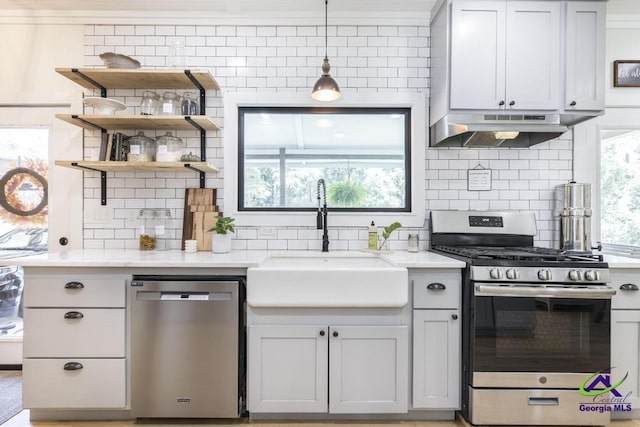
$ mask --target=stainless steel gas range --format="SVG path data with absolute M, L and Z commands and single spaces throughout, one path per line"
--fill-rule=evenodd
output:
M 431 250 L 467 262 L 463 276 L 462 387 L 462 414 L 470 423 L 478 425 L 606 425 L 609 421 L 609 413 L 585 411 L 583 403 L 591 399 L 580 393 L 581 386 L 593 373 L 610 371 L 610 327 L 611 299 L 615 292 L 609 285 L 609 267 L 600 257 L 589 252 L 564 252 L 554 249 L 535 247 L 536 224 L 534 213 L 459 211 L 433 211 L 431 215 Z

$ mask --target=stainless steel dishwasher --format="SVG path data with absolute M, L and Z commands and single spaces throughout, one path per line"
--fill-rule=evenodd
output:
M 244 278 L 233 276 L 157 276 L 134 276 L 131 282 L 132 320 L 131 352 L 132 356 L 132 413 L 137 417 L 184 418 L 236 418 L 244 412 L 245 380 L 245 347 Z

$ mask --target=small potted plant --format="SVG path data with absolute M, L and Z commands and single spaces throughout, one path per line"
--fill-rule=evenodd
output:
M 384 227 L 382 235 L 383 239 L 380 245 L 378 250 L 383 251 L 389 251 L 388 246 L 386 246 L 387 241 L 393 232 L 397 229 L 402 227 L 401 223 L 397 222 L 394 222 L 388 226 Z
M 216 225 L 207 231 L 212 232 L 212 251 L 215 253 L 226 253 L 230 251 L 231 247 L 231 236 L 234 231 L 234 218 L 221 216 L 217 218 Z

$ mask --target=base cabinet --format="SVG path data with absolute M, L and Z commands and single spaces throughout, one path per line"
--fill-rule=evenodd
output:
M 611 330 L 611 351 L 612 381 L 617 381 L 628 375 L 624 381 L 616 390 L 625 397 L 624 404 L 631 404 L 631 411 L 616 411 L 612 414 L 612 418 L 640 418 L 640 270 L 626 269 L 611 269 L 611 285 L 617 292 L 612 301 Z
M 263 413 L 340 413 L 344 414 L 383 413 L 407 413 L 408 406 L 408 326 L 394 326 L 312 325 L 306 326 L 278 325 L 254 325 L 249 327 L 248 392 L 248 408 L 250 412 Z
M 31 409 L 123 409 L 127 407 L 127 349 L 125 276 L 113 274 L 96 274 L 70 270 L 64 273 L 45 271 L 35 273 L 30 269 L 25 269 L 24 309 L 23 380 L 23 407 Z
M 409 277 L 413 294 L 413 389 L 412 404 L 414 409 L 456 410 L 460 408 L 461 354 L 461 274 L 459 270 L 442 270 L 422 271 L 410 271 Z
M 460 326 L 458 310 L 415 310 L 413 322 L 414 329 L 413 400 L 413 405 L 418 408 L 441 409 L 458 409 L 460 400 Z

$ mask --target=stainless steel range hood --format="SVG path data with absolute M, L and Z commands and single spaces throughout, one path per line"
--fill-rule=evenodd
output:
M 479 114 L 467 114 L 449 113 L 430 127 L 430 136 L 431 146 L 445 146 L 508 147 L 526 147 L 556 138 L 568 130 L 568 127 L 560 123 L 560 116 L 556 114 L 515 114 L 501 113 Z

